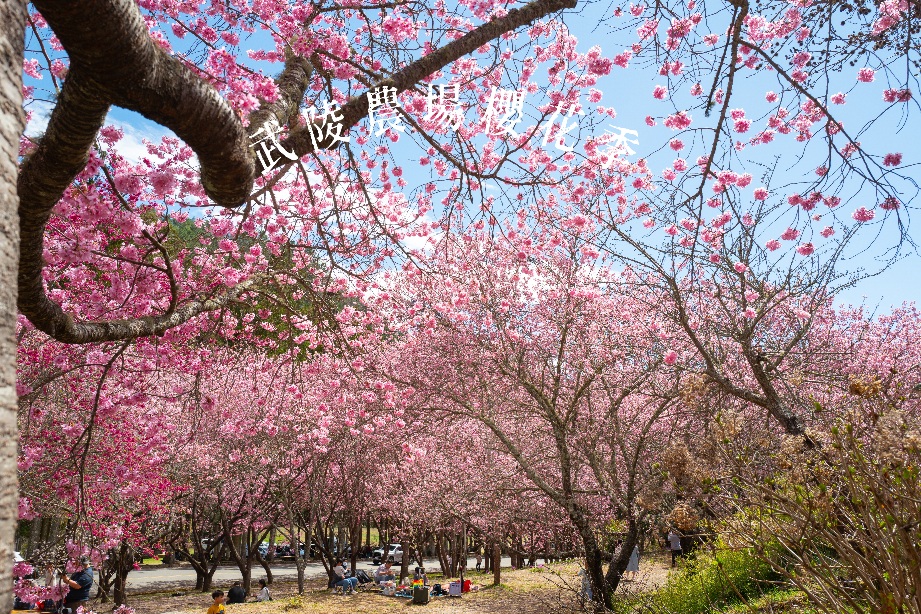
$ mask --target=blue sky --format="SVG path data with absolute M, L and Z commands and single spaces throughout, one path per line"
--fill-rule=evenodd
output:
M 654 84 L 666 84 L 664 77 L 656 77 L 654 69 L 646 68 L 616 69 L 597 86 L 606 94 L 600 104 L 616 109 L 618 118 L 610 123 L 637 130 L 641 137 L 636 156 L 649 157 L 653 169 L 661 169 L 674 155 L 673 151 L 651 156 L 653 148 L 659 147 L 671 136 L 665 127 L 649 128 L 643 121 L 647 114 L 663 115 L 671 112 L 668 102 L 654 101 L 650 95 Z M 916 283 L 916 269 L 921 263 L 917 254 L 909 251 L 898 261 L 882 268 L 881 262 L 889 260 L 883 248 L 894 244 L 898 235 L 891 220 L 880 226 L 878 239 L 864 252 L 852 258 L 847 266 L 880 272 L 838 295 L 841 303 L 863 304 L 886 311 L 892 306 L 921 299 L 921 284 Z M 921 155 L 921 147 L 911 133 L 916 129 L 914 117 L 906 114 L 906 104 L 885 114 L 875 128 L 858 139 L 867 149 L 882 154 L 897 151 L 904 154 L 904 164 L 913 164 Z M 609 57 L 621 52 L 635 37 L 629 32 L 613 32 L 607 24 L 599 23 L 609 9 L 607 4 L 591 3 L 579 13 L 567 13 L 565 21 L 579 40 L 579 51 L 585 52 L 594 45 L 600 45 L 604 55 Z M 884 109 L 880 95 L 886 86 L 882 72 L 877 83 L 856 85 L 857 66 L 832 77 L 830 93 L 848 91 L 848 102 L 841 116 L 847 129 L 851 130 Z M 138 159 L 146 154 L 142 139 L 157 140 L 167 132 L 159 126 L 133 113 L 115 108 L 110 114 L 110 121 L 120 126 L 127 134 L 119 149 L 130 158 Z M 763 93 L 770 88 L 769 75 L 762 74 L 756 77 L 740 80 L 735 94 L 745 105 L 750 117 L 756 117 L 759 100 L 764 110 Z M 770 164 L 775 155 L 781 155 L 782 165 L 802 151 L 791 138 L 778 140 L 751 153 L 754 159 Z M 49 106 L 36 103 L 37 116 L 27 131 L 33 134 L 40 130 Z M 415 160 L 425 153 L 414 147 L 408 138 L 400 146 L 400 154 Z M 267 47 L 268 39 L 260 36 L 242 44 L 243 48 Z M 413 177 L 412 165 L 406 165 L 410 187 L 427 180 L 428 176 Z M 814 151 L 807 151 L 803 156 L 821 159 Z M 529 104 L 542 104 L 539 92 Z M 692 113 L 696 122 L 706 123 L 698 113 Z M 262 65 L 267 71 L 277 70 L 277 65 Z M 46 81 L 33 83 L 39 87 L 51 85 Z M 781 165 L 777 173 L 787 172 Z M 756 176 L 753 186 L 760 185 Z

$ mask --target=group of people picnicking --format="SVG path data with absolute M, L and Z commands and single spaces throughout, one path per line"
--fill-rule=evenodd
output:
M 221 590 L 216 590 L 211 594 L 213 601 L 206 614 L 223 614 L 225 611 L 225 604 L 245 603 L 247 600 L 247 594 L 240 581 L 235 581 L 226 594 Z M 259 579 L 259 592 L 253 597 L 252 601 L 256 602 L 271 601 L 272 597 L 265 579 Z

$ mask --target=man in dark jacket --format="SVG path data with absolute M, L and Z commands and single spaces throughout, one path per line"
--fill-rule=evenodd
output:
M 90 561 L 87 556 L 81 556 L 80 561 L 81 569 L 71 574 L 70 578 L 64 581 L 71 588 L 65 598 L 64 606 L 73 610 L 86 603 L 89 600 L 90 592 L 94 580 L 94 576 Z
M 236 581 L 228 592 L 227 604 L 240 603 L 244 603 L 245 601 L 246 594 L 239 581 Z

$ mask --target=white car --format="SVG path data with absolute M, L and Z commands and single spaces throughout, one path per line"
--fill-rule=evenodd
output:
M 379 548 L 373 551 L 373 556 L 372 561 L 374 565 L 379 565 L 384 560 L 389 560 L 397 564 L 402 564 L 403 553 L 401 544 L 389 544 L 389 553 L 387 559 L 384 558 L 384 553 L 383 548 Z

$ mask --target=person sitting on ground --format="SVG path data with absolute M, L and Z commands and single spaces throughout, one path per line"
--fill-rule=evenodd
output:
M 224 592 L 220 590 L 215 590 L 212 594 L 213 604 L 207 609 L 207 614 L 225 614 L 225 609 L 224 603 L 225 599 Z
M 378 567 L 374 577 L 375 583 L 380 584 L 381 582 L 392 581 L 396 578 L 392 570 L 392 561 L 387 561 Z
M 351 577 L 347 577 L 347 573 L 342 559 L 339 559 L 333 570 L 336 577 L 335 584 L 336 587 L 341 587 L 344 594 L 353 594 L 357 585 L 357 578 Z
M 240 581 L 235 581 L 227 594 L 227 598 L 226 602 L 229 604 L 241 603 L 245 603 L 246 594 L 242 586 Z
M 428 585 L 427 575 L 424 568 L 420 567 L 415 568 L 414 580 L 414 584 L 421 580 L 423 587 Z
M 267 582 L 264 578 L 259 580 L 260 590 L 256 597 L 256 601 L 261 602 L 268 601 L 272 600 L 269 590 L 267 586 Z

